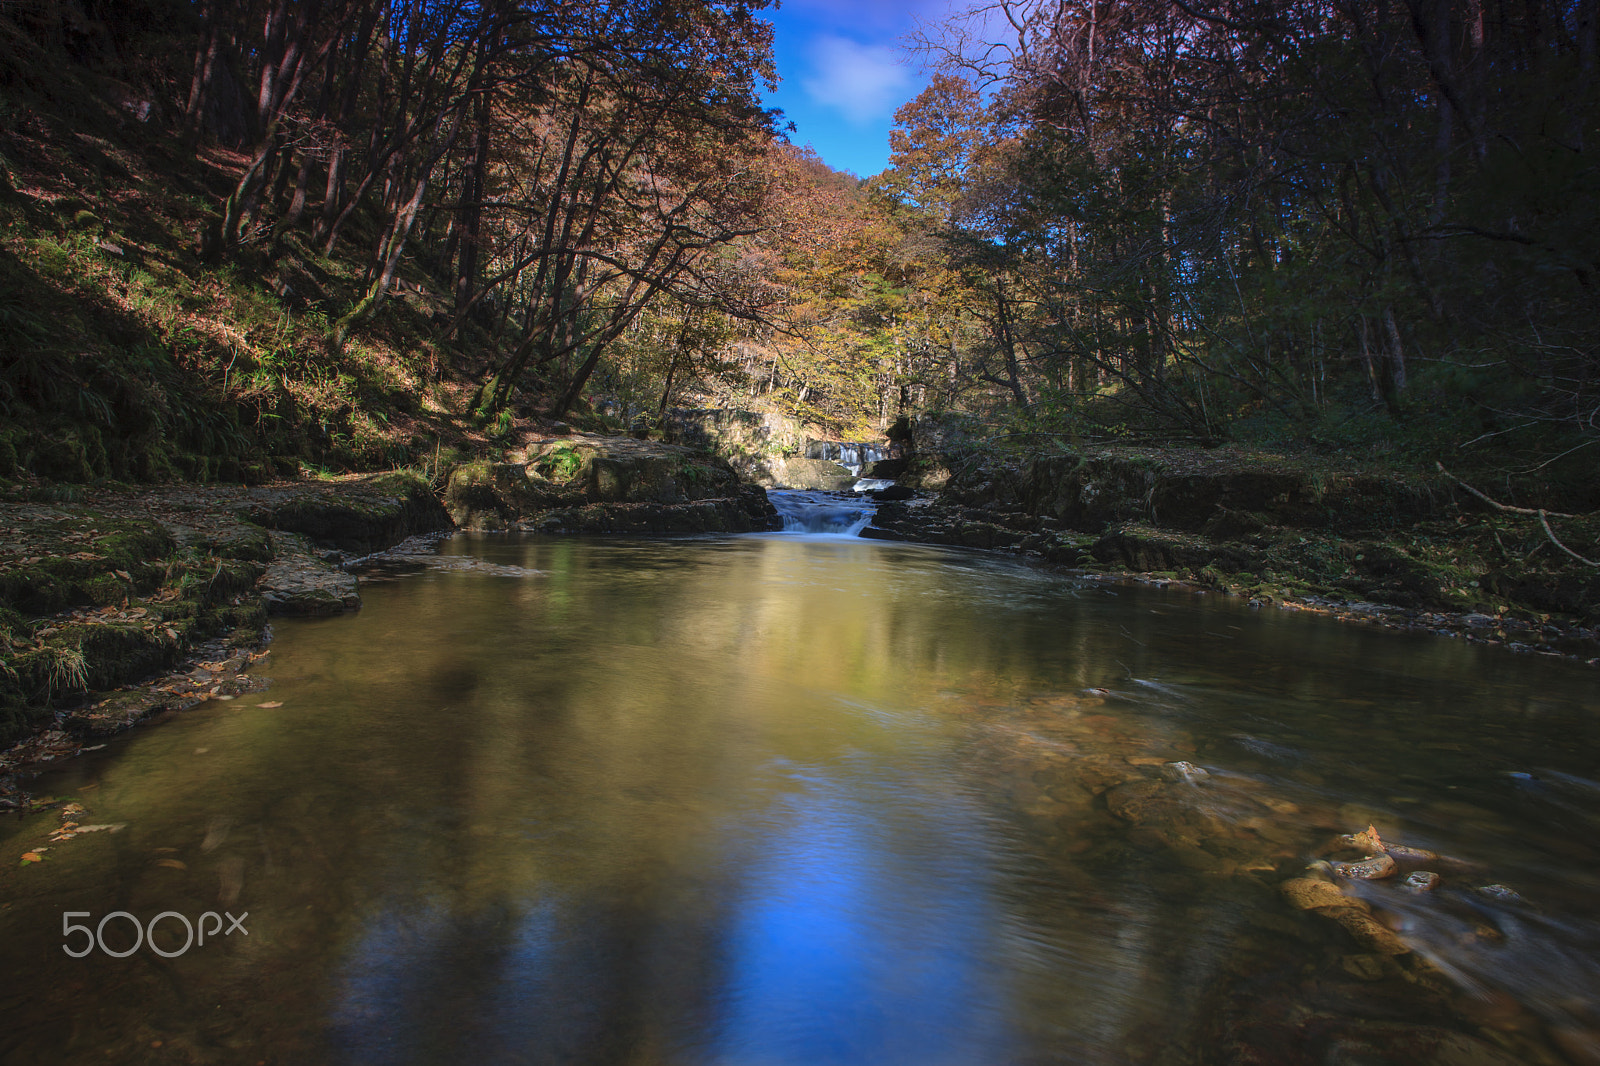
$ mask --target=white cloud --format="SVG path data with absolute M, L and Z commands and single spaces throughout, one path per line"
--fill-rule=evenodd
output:
M 885 45 L 864 45 L 842 37 L 824 36 L 816 39 L 811 46 L 812 76 L 801 80 L 802 88 L 816 104 L 836 110 L 853 124 L 863 125 L 888 116 L 911 96 L 915 78 L 904 63 L 899 49 Z

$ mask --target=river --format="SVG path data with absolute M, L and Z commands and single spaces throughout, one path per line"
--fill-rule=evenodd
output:
M 203 705 L 50 770 L 31 789 L 80 803 L 79 823 L 114 826 L 52 845 L 40 863 L 17 864 L 60 820 L 52 813 L 0 823 L 0 1059 L 9 1064 L 114 1062 L 795 1064 L 1589 1063 L 1600 1055 L 1600 691 L 1592 668 L 1429 636 L 1373 630 L 1215 596 L 1081 580 L 1007 557 L 843 537 L 772 534 L 721 538 L 569 538 L 459 534 L 429 559 L 374 570 L 355 616 L 278 622 L 258 694 Z M 1332 846 L 1371 823 L 1385 839 L 1438 853 L 1407 867 L 1441 874 L 1433 892 L 1334 877 L 1343 907 L 1383 927 L 1365 941 L 1334 913 L 1297 910 L 1280 889 Z M 178 951 L 207 911 L 239 926 Z

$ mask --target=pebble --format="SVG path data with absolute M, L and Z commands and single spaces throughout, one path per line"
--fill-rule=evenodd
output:
M 1428 871 L 1416 871 L 1407 876 L 1403 882 L 1403 887 L 1416 892 L 1428 892 L 1433 890 L 1438 886 L 1440 879 L 1439 874 Z
M 1497 883 L 1478 887 L 1476 891 L 1481 895 L 1504 902 L 1513 903 L 1523 902 L 1523 898 L 1518 893 L 1506 886 Z

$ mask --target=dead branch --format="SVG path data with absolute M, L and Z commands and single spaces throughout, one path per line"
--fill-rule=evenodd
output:
M 1600 562 L 1589 560 L 1566 546 L 1555 535 L 1547 520 L 1549 516 L 1565 518 L 1574 518 L 1578 516 L 1539 509 L 1522 508 L 1499 503 L 1457 477 L 1444 468 L 1442 463 L 1436 462 L 1437 469 L 1475 497 L 1501 512 L 1537 516 L 1544 531 L 1551 543 L 1572 558 L 1588 566 L 1600 568 Z
M 1590 560 L 1580 555 L 1565 545 L 1557 539 L 1546 519 L 1544 510 L 1538 512 L 1541 524 L 1550 541 L 1568 555 L 1587 566 L 1600 568 L 1600 562 Z
M 1472 495 L 1500 512 L 1537 516 L 1548 515 L 1561 518 L 1574 518 L 1579 516 L 1569 514 L 1536 509 L 1525 508 L 1499 503 L 1448 471 L 1442 464 L 1436 461 L 1436 466 L 1439 471 L 1462 487 Z

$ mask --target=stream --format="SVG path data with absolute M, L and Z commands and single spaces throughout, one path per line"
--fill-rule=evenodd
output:
M 778 504 L 791 531 L 734 537 L 600 538 L 463 534 L 364 574 L 362 611 L 349 617 L 277 621 L 271 651 L 251 671 L 266 687 L 135 730 L 37 777 L 29 789 L 80 804 L 77 822 L 109 827 L 48 845 L 58 812 L 0 821 L 0 1061 L 7 1063 L 664 1063 L 726 1066 L 1281 1063 L 1587 1066 L 1600 1058 L 1600 692 L 1592 667 L 1424 635 L 1364 628 L 1213 595 L 1087 581 L 1004 556 L 857 539 L 851 499 L 799 494 Z M 1387 841 L 1433 852 L 1385 880 L 1344 879 L 1321 867 L 1334 907 L 1301 911 L 1280 887 L 1320 858 L 1359 859 L 1335 839 L 1371 826 Z M 178 949 L 207 912 L 243 926 Z M 1414 870 L 1440 875 L 1431 892 L 1403 887 Z

